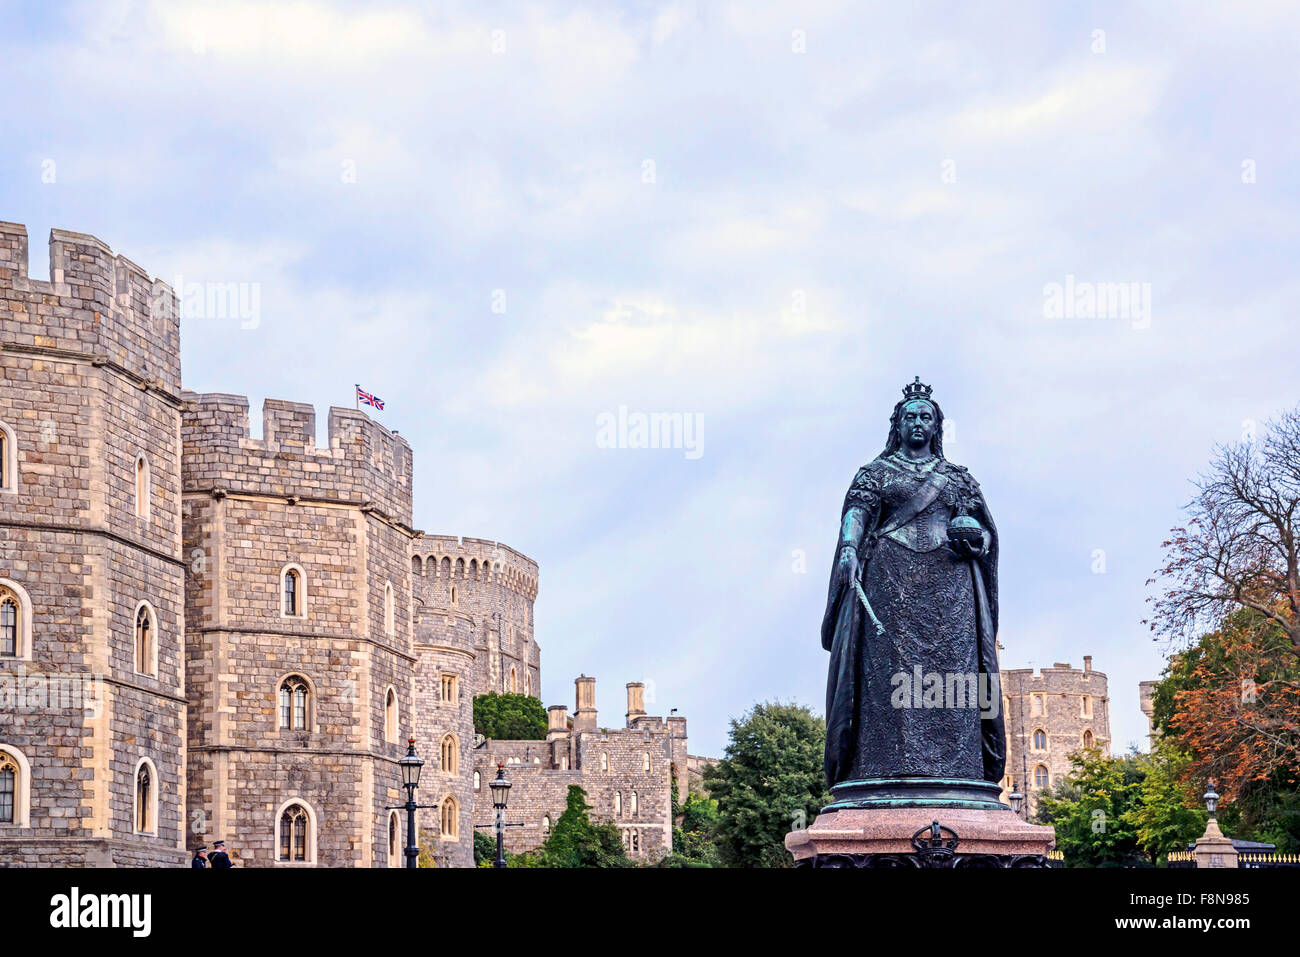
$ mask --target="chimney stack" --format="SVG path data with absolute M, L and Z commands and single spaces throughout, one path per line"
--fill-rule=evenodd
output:
M 1092 669 L 1092 655 L 1084 655 L 1083 658 L 1084 667 L 1083 668 L 1084 672 L 1090 672 Z
M 644 701 L 644 684 L 640 682 L 631 682 L 626 685 L 627 697 L 627 703 L 626 726 L 631 728 L 635 720 L 645 716 Z
M 598 726 L 598 715 L 595 703 L 595 678 L 583 675 L 575 679 L 576 701 L 574 716 L 574 731 L 595 730 Z
M 548 724 L 547 736 L 548 740 L 560 734 L 567 734 L 567 705 L 550 705 L 547 710 Z

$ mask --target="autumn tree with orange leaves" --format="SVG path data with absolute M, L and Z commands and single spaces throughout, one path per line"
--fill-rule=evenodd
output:
M 1159 584 L 1164 590 L 1153 599 L 1152 629 L 1179 647 L 1156 696 L 1156 722 L 1193 757 L 1186 772 L 1189 789 L 1213 777 L 1225 799 L 1248 802 L 1258 813 L 1278 794 L 1294 794 L 1300 781 L 1300 527 L 1300 410 L 1299 406 L 1269 424 L 1262 439 L 1218 447 L 1207 471 L 1196 483 L 1198 493 L 1188 507 L 1191 519 L 1165 542 L 1166 564 L 1148 584 Z

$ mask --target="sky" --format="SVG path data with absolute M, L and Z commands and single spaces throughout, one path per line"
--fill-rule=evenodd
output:
M 35 277 L 49 276 L 44 241 L 51 226 L 92 233 L 191 299 L 181 330 L 185 387 L 248 395 L 256 412 L 265 396 L 315 403 L 322 434 L 328 405 L 352 406 L 355 382 L 386 400 L 376 417 L 414 445 L 416 528 L 503 541 L 540 563 L 534 630 L 542 651 L 544 704 L 573 703 L 573 677 L 595 674 L 603 724 L 621 723 L 626 681 L 645 680 L 649 712 L 686 715 L 694 754 L 721 755 L 731 720 L 763 700 L 823 705 L 827 660 L 818 636 L 843 495 L 857 468 L 880 452 L 899 389 L 919 374 L 950 420 L 944 452 L 978 477 L 1000 529 L 1003 668 L 1092 660 L 1108 676 L 1114 751 L 1146 740 L 1136 685 L 1160 674 L 1167 649 L 1142 625 L 1163 542 L 1217 443 L 1237 441 L 1297 401 L 1296 294 L 1300 10 L 1293 4 L 1170 4 L 628 3 L 0 2 L 0 80 L 11 92 L 0 120 L 0 219 L 28 225 Z M 674 448 L 636 448 L 636 434 L 607 428 L 622 415 L 678 414 L 695 428 Z M 225 309 L 205 294 L 237 289 Z

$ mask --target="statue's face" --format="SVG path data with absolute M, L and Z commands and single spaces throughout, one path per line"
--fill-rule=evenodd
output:
M 928 448 L 937 428 L 937 419 L 934 408 L 927 401 L 915 400 L 905 404 L 900 414 L 899 427 L 899 436 L 901 444 L 912 449 Z

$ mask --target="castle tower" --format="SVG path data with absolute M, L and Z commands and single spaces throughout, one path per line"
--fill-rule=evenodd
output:
M 0 222 L 0 499 L 0 678 L 16 697 L 0 725 L 0 773 L 13 782 L 13 801 L 0 820 L 0 860 L 11 865 L 180 865 L 185 859 L 183 603 L 186 569 L 181 550 L 179 322 L 175 296 L 166 286 L 92 236 L 60 230 L 50 232 L 50 281 L 29 278 L 27 233 L 23 226 Z
M 487 779 L 493 774 L 474 767 L 473 697 L 491 691 L 509 691 L 536 696 L 540 695 L 540 652 L 533 636 L 533 602 L 538 591 L 537 563 L 509 547 L 486 540 L 448 536 L 422 536 L 411 543 L 410 562 L 414 593 L 415 729 L 421 748 L 430 748 L 420 788 L 433 788 L 435 810 L 421 812 L 422 845 L 428 843 L 439 866 L 472 867 L 473 810 L 476 799 L 490 804 Z
M 1028 816 L 1034 813 L 1038 794 L 1061 781 L 1071 770 L 1070 755 L 1083 748 L 1096 747 L 1106 756 L 1110 753 L 1109 701 L 1106 675 L 1092 669 L 1092 656 L 1084 656 L 1084 669 L 1074 669 L 1067 663 L 1059 662 L 1036 673 L 1033 669 L 1014 669 L 1001 672 L 1001 685 L 1007 742 L 1007 755 L 1002 799 L 1017 788 L 1026 796 Z
M 353 409 L 330 409 L 327 448 L 316 447 L 315 413 L 310 405 L 268 399 L 263 408 L 263 439 L 250 438 L 247 400 L 241 396 L 185 393 L 183 424 L 184 550 L 192 572 L 187 581 L 186 653 L 189 683 L 189 818 L 198 836 L 226 840 L 242 866 L 400 866 L 404 823 L 384 808 L 401 799 L 398 763 L 414 725 L 410 550 L 412 454 L 406 441 Z M 422 740 L 422 757 L 437 759 Z

